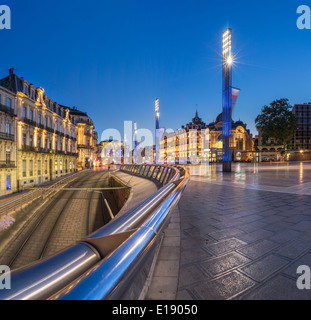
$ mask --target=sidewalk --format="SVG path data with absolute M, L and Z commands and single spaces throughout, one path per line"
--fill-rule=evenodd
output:
M 179 203 L 181 233 L 180 240 L 180 267 L 177 299 L 192 300 L 221 300 L 225 299 L 258 300 L 292 300 L 311 299 L 311 290 L 299 290 L 296 283 L 298 278 L 297 269 L 301 264 L 311 267 L 311 197 L 309 191 L 311 180 L 311 163 L 305 163 L 294 165 L 262 165 L 254 169 L 251 165 L 235 166 L 232 173 L 224 174 L 216 169 L 206 177 L 193 177 Z

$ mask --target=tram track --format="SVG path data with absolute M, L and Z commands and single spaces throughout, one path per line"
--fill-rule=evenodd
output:
M 24 266 L 39 259 L 44 258 L 47 254 L 49 245 L 54 237 L 57 237 L 56 230 L 64 214 L 70 207 L 74 199 L 83 199 L 84 194 L 78 194 L 83 192 L 66 190 L 62 191 L 59 191 L 58 195 L 54 197 L 45 205 L 41 208 L 36 216 L 37 218 L 29 222 L 27 228 L 18 235 L 8 252 L 6 264 L 13 270 Z M 107 172 L 102 171 L 97 179 L 96 175 L 95 173 L 87 173 L 82 177 L 69 183 L 68 187 L 75 188 L 98 185 L 101 179 L 104 179 L 107 174 Z M 89 223 L 89 218 L 91 205 L 90 205 L 93 195 L 90 191 L 87 196 L 88 205 L 86 214 L 87 218 L 87 223 Z M 92 174 L 96 179 L 92 182 Z M 1 263 L 5 262 L 2 258 Z M 87 226 L 87 231 L 90 229 Z

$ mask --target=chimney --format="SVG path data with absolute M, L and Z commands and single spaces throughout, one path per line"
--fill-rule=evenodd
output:
M 10 86 L 9 90 L 13 92 L 17 91 L 16 90 L 16 87 L 14 79 L 14 68 L 10 68 L 9 71 L 9 80 Z

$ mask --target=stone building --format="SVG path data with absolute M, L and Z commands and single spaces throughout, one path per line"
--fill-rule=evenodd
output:
M 17 154 L 16 115 L 16 95 L 12 92 L 5 88 L 0 86 L 0 196 L 2 196 L 17 191 L 17 162 Z
M 217 162 L 222 162 L 223 152 L 222 119 L 222 113 L 217 117 L 215 121 L 207 125 L 199 116 L 197 111 L 195 116 L 190 123 L 187 124 L 176 131 L 168 134 L 164 134 L 160 142 L 160 161 L 163 163 L 181 163 L 179 164 L 190 163 L 195 164 L 202 161 Z M 231 141 L 233 161 L 247 161 L 253 159 L 254 146 L 254 142 L 246 124 L 241 121 L 232 121 L 232 139 Z
M 5 161 L 4 169 L 6 170 L 1 177 L 0 195 L 2 194 L 16 191 L 46 182 L 76 171 L 79 153 L 78 144 L 79 130 L 81 130 L 80 122 L 71 113 L 73 109 L 60 105 L 44 94 L 44 89 L 40 87 L 36 87 L 23 78 L 15 74 L 13 69 L 10 69 L 9 75 L 0 80 L 1 109 L 3 110 L 0 115 L 2 139 L 0 139 L 1 157 L 0 161 Z M 11 189 L 6 191 L 1 187 L 5 180 L 8 187 L 11 180 Z M 93 131 L 94 127 L 92 122 L 92 131 L 86 132 L 90 138 L 91 143 L 93 143 Z
M 94 125 L 93 120 L 89 117 L 87 113 L 79 110 L 75 107 L 70 109 L 70 114 L 71 118 L 77 129 L 77 144 L 78 160 L 77 164 L 79 169 L 89 168 L 93 167 L 93 162 L 96 157 L 97 136 Z

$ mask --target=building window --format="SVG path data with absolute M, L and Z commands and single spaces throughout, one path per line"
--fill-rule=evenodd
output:
M 23 118 L 26 118 L 27 116 L 27 111 L 26 107 L 23 107 Z
M 49 173 L 48 172 L 47 165 L 47 160 L 45 160 L 44 169 L 45 167 L 45 174 Z
M 33 135 L 30 135 L 29 144 L 32 148 L 33 146 Z
M 7 106 L 10 110 L 12 106 L 12 100 L 9 98 L 7 98 Z
M 38 160 L 38 176 L 42 175 L 41 174 L 41 160 Z
M 33 160 L 30 160 L 29 165 L 29 173 L 32 178 L 33 175 Z
M 28 95 L 27 94 L 28 89 L 26 85 L 24 87 L 24 94 Z
M 23 133 L 23 145 L 26 146 L 26 141 L 27 137 L 26 133 Z
M 41 124 L 41 114 L 38 114 L 38 124 Z
M 6 153 L 6 164 L 10 164 L 11 160 L 11 151 L 7 150 Z
M 29 119 L 33 121 L 33 110 L 30 110 L 30 114 Z
M 26 177 L 26 160 L 23 160 L 22 165 L 23 173 L 23 177 Z
M 11 132 L 10 123 L 6 123 L 6 133 L 8 136 Z
M 37 141 L 37 147 L 40 148 L 41 148 L 41 136 L 38 136 Z

